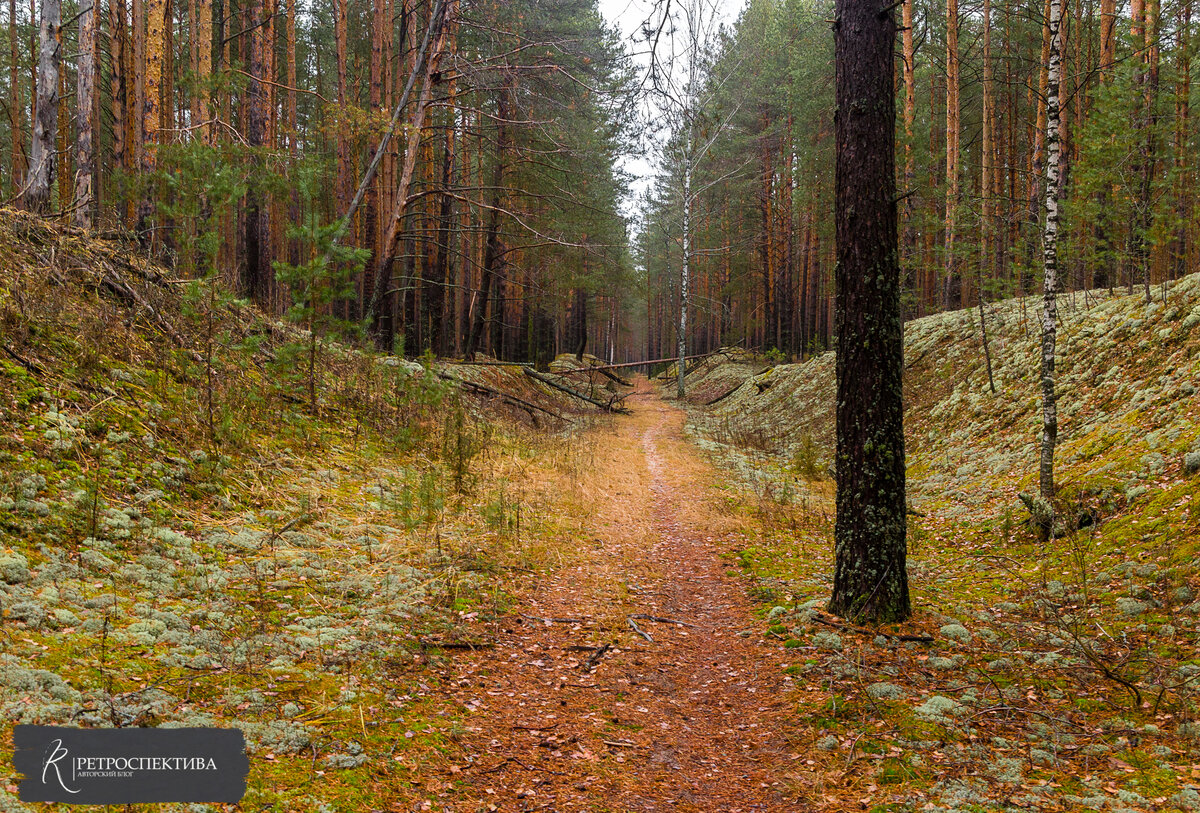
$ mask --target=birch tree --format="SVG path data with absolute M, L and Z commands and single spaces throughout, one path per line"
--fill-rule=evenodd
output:
M 732 71 L 723 78 L 706 75 L 705 69 L 717 44 L 717 21 L 715 8 L 701 0 L 691 0 L 673 12 L 671 2 L 655 7 L 655 16 L 644 24 L 643 32 L 652 42 L 651 88 L 661 112 L 661 119 L 671 134 L 661 153 L 665 179 L 676 188 L 678 204 L 678 238 L 680 247 L 679 298 L 676 345 L 678 361 L 677 398 L 685 398 L 685 359 L 688 354 L 688 320 L 692 289 L 695 209 L 702 194 L 712 187 L 728 180 L 728 174 L 699 185 L 695 183 L 698 168 L 714 145 L 726 131 L 737 112 L 736 107 L 717 120 L 712 119 L 711 112 L 716 98 Z M 663 30 L 670 32 L 662 48 L 657 47 Z
M 1060 83 L 1062 67 L 1062 34 L 1063 0 L 1049 0 L 1050 13 L 1048 18 L 1049 34 L 1048 87 L 1046 109 L 1046 175 L 1045 220 L 1043 232 L 1043 308 L 1041 318 L 1041 379 L 1043 423 L 1040 448 L 1039 491 L 1043 504 L 1039 507 L 1044 516 L 1036 517 L 1045 530 L 1049 531 L 1053 525 L 1054 459 L 1057 434 L 1055 378 L 1057 311 L 1059 204 L 1061 192 L 1061 143 L 1060 136 L 1061 114 Z

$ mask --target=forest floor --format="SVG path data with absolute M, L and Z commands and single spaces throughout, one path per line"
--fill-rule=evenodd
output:
M 683 438 L 684 412 L 665 403 L 642 380 L 632 398 L 635 412 L 593 432 L 594 455 L 581 495 L 595 507 L 589 524 L 593 545 L 567 566 L 532 578 L 510 615 L 479 625 L 478 635 L 495 645 L 455 659 L 447 680 L 449 695 L 465 713 L 461 762 L 450 768 L 442 787 L 459 803 L 477 801 L 501 810 L 619 810 L 770 811 L 795 809 L 797 786 L 790 778 L 802 756 L 789 740 L 792 678 L 785 674 L 787 650 L 753 632 L 759 624 L 743 578 L 721 561 L 739 536 L 724 494 L 710 485 L 716 473 Z

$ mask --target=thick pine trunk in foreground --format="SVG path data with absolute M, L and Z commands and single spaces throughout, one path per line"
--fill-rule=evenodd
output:
M 893 64 L 895 20 L 873 0 L 838 0 L 835 31 L 837 116 L 836 205 L 837 458 L 837 499 L 835 580 L 829 611 L 842 616 L 877 622 L 901 621 L 911 615 L 906 570 L 905 463 L 902 404 L 902 326 L 900 309 L 895 178 Z

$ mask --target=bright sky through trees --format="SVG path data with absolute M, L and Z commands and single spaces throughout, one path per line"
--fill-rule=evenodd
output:
M 654 14 L 656 5 L 668 0 L 599 0 L 599 8 L 605 19 L 619 29 L 628 52 L 632 54 L 640 70 L 644 71 L 649 63 L 648 43 L 642 42 L 639 35 L 642 25 Z M 632 209 L 633 203 L 649 186 L 654 170 L 651 149 L 635 150 L 623 158 L 622 167 L 631 175 L 630 200 L 626 202 L 627 214 Z M 711 0 L 710 7 L 723 24 L 733 24 L 745 4 L 742 0 Z M 652 106 L 655 102 L 648 93 L 644 103 Z

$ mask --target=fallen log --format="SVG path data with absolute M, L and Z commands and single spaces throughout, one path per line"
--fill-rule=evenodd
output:
M 587 368 L 593 370 L 604 370 L 621 369 L 645 366 L 662 363 L 676 362 L 680 359 L 677 355 L 672 357 L 653 359 L 641 361 L 599 365 Z M 684 361 L 707 358 L 718 355 L 728 355 L 730 351 L 724 350 L 719 350 L 709 353 L 692 355 L 683 357 Z
M 564 421 L 563 416 L 553 411 L 489 386 L 453 377 L 443 372 L 437 371 L 436 375 L 442 379 L 454 383 L 463 388 L 476 393 L 490 395 L 497 397 L 509 404 L 527 410 L 536 425 L 536 417 L 532 414 L 535 410 L 551 416 L 560 421 Z
M 550 371 L 555 375 L 565 376 L 577 373 L 585 373 L 598 372 L 613 382 L 626 387 L 632 387 L 633 383 L 600 366 L 587 366 L 557 370 Z
M 555 389 L 596 406 L 605 411 L 627 414 L 628 410 L 618 404 L 614 406 L 618 399 L 606 403 L 579 392 L 556 381 L 549 377 L 529 368 L 525 367 L 523 371 L 526 375 Z

